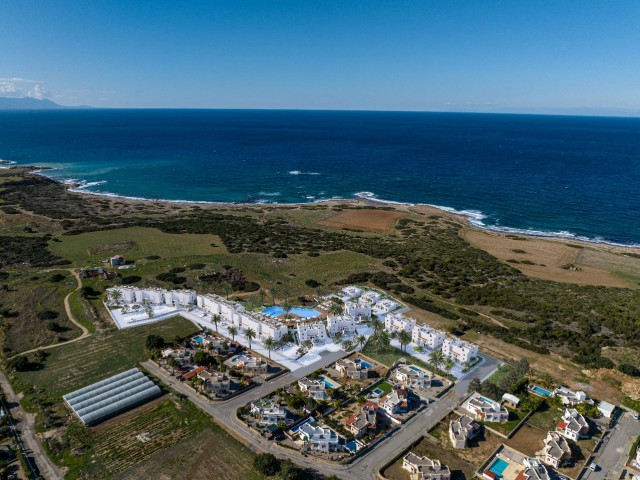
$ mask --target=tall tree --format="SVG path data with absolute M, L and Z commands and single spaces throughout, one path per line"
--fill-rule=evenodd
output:
M 232 341 L 236 342 L 235 341 L 235 337 L 238 333 L 238 329 L 236 326 L 232 325 L 228 328 L 228 332 L 232 337 Z
M 218 331 L 218 325 L 221 321 L 221 316 L 217 314 L 214 314 L 212 317 L 212 323 L 214 323 L 215 327 L 217 333 Z
M 252 345 L 252 341 L 255 337 L 256 339 L 256 334 L 255 330 L 251 328 L 248 328 L 244 330 L 244 334 L 245 338 L 249 341 L 249 349 L 251 349 Z
M 406 353 L 406 345 L 408 345 L 411 341 L 411 334 L 405 330 L 403 328 L 398 334 L 397 338 L 401 346 L 401 350 L 405 351 Z
M 276 342 L 273 337 L 269 336 L 271 337 L 266 338 L 263 343 L 264 347 L 267 348 L 268 352 L 269 359 L 271 358 L 270 354 L 272 349 L 276 346 Z

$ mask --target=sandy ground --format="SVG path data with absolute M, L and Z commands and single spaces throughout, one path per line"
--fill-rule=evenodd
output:
M 638 283 L 622 278 L 617 274 L 640 275 L 640 259 L 620 255 L 624 252 L 634 250 L 571 241 L 522 236 L 517 236 L 518 240 L 500 233 L 480 230 L 473 228 L 464 228 L 460 235 L 473 246 L 484 250 L 500 260 L 518 269 L 526 275 L 552 281 L 590 285 L 599 285 L 613 287 L 639 287 Z M 509 260 L 532 262 L 535 265 L 507 262 Z M 570 264 L 575 265 L 577 269 L 561 268 Z M 583 248 L 576 248 L 568 245 L 578 245 Z
M 407 215 L 399 211 L 394 211 L 367 209 L 356 210 L 345 210 L 337 213 L 326 219 L 319 222 L 318 223 L 323 225 L 354 230 L 371 231 L 385 233 L 391 233 L 397 221 Z

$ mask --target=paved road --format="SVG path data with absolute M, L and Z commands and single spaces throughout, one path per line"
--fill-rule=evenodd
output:
M 595 461 L 600 468 L 595 472 L 588 469 L 581 479 L 588 480 L 618 479 L 623 470 L 633 443 L 640 435 L 640 421 L 635 420 L 630 413 L 624 412 L 616 421 L 612 429 L 604 439 L 602 444 L 595 454 Z
M 0 384 L 5 395 L 7 408 L 15 426 L 16 432 L 24 447 L 24 452 L 31 460 L 35 464 L 37 469 L 46 480 L 63 480 L 62 470 L 54 464 L 45 453 L 41 444 L 36 437 L 34 425 L 34 415 L 25 413 L 20 406 L 18 398 L 7 378 L 1 371 L 0 373 Z
M 237 419 L 236 411 L 240 407 L 253 400 L 269 394 L 278 388 L 286 385 L 320 368 L 324 368 L 346 354 L 341 352 L 327 354 L 319 361 L 303 369 L 288 373 L 225 402 L 213 403 L 203 398 L 189 387 L 168 374 L 165 370 L 150 362 L 144 362 L 143 366 L 155 376 L 174 389 L 190 398 L 195 404 L 208 413 L 231 433 L 255 451 L 270 452 L 281 458 L 289 458 L 304 467 L 328 475 L 336 475 L 342 478 L 372 479 L 377 478 L 377 470 L 385 463 L 399 454 L 421 437 L 464 400 L 467 393 L 469 383 L 474 376 L 483 379 L 491 375 L 501 363 L 491 357 L 483 356 L 483 362 L 472 374 L 460 381 L 443 397 L 407 422 L 398 430 L 382 441 L 373 449 L 346 465 L 325 462 L 280 448 L 273 442 L 265 440 L 257 435 Z

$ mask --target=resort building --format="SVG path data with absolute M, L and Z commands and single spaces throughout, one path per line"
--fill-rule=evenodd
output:
M 382 294 L 372 290 L 368 290 L 361 294 L 358 301 L 360 304 L 372 306 L 382 299 Z
M 517 478 L 519 480 L 551 480 L 552 477 L 547 469 L 538 459 L 534 458 L 525 458 L 523 463 L 525 468 Z
M 353 317 L 343 316 L 331 316 L 327 318 L 327 328 L 329 332 L 329 335 L 333 337 L 336 333 L 340 333 L 343 335 L 354 335 L 356 332 L 356 322 Z
M 325 400 L 329 398 L 329 396 L 326 391 L 326 385 L 324 381 L 305 377 L 297 381 L 298 385 L 302 393 L 306 394 L 309 397 L 319 401 Z
M 413 365 L 401 365 L 392 372 L 391 378 L 400 385 L 405 388 L 430 388 L 433 377 L 431 372 L 425 370 Z
M 557 424 L 556 431 L 567 438 L 576 441 L 586 436 L 589 431 L 589 425 L 584 416 L 579 413 L 574 409 L 566 409 L 562 418 Z
M 120 297 L 116 303 L 125 303 L 161 305 L 173 306 L 181 308 L 186 308 L 195 304 L 197 296 L 194 290 L 169 290 L 158 288 L 142 288 L 127 286 L 121 287 L 113 287 L 106 289 L 112 296 L 114 292 L 120 292 Z
M 391 416 L 408 412 L 408 390 L 401 388 L 394 388 L 389 394 L 380 399 L 379 406 L 390 416 Z
M 587 396 L 585 392 L 581 391 L 574 391 L 564 386 L 560 386 L 554 390 L 551 394 L 552 397 L 557 397 L 561 399 L 563 405 L 568 406 L 573 406 L 583 402 L 587 401 Z
M 369 363 L 361 361 L 360 359 L 355 359 L 359 361 L 348 359 L 342 359 L 337 361 L 334 367 L 341 377 L 355 379 L 367 379 L 372 367 Z
M 308 340 L 314 343 L 318 344 L 325 343 L 328 338 L 326 329 L 325 324 L 320 322 L 314 323 L 297 323 L 297 329 L 299 342 L 302 343 Z
M 544 441 L 544 447 L 542 451 L 538 453 L 545 463 L 555 468 L 561 467 L 570 462 L 572 453 L 571 448 L 566 439 L 558 433 L 554 431 L 549 431 Z
M 410 473 L 410 480 L 449 480 L 451 475 L 449 469 L 446 465 L 442 465 L 439 460 L 432 460 L 426 457 L 421 457 L 412 453 L 408 453 L 403 459 L 403 463 L 402 468 Z
M 200 380 L 203 381 L 203 388 L 208 391 L 220 395 L 224 395 L 230 392 L 231 381 L 224 373 L 216 372 L 202 371 L 197 375 Z
M 260 375 L 268 373 L 268 364 L 265 360 L 250 354 L 243 354 L 231 359 L 230 367 L 242 371 L 245 375 L 250 376 Z
M 467 448 L 469 441 L 477 437 L 481 432 L 481 424 L 476 421 L 472 418 L 466 415 L 462 415 L 459 419 L 450 421 L 449 430 L 449 435 L 453 448 L 462 449 Z
M 450 359 L 458 363 L 463 364 L 469 363 L 471 359 L 478 355 L 478 349 L 477 345 L 458 339 L 445 338 L 442 345 L 442 351 L 445 357 Z
M 372 309 L 370 304 L 365 304 L 363 305 L 355 301 L 348 301 L 344 303 L 344 314 L 349 317 L 351 317 L 360 322 L 365 321 L 371 319 Z
M 304 423 L 298 430 L 299 437 L 303 444 L 303 451 L 306 450 L 316 451 L 326 453 L 338 450 L 340 445 L 340 438 L 336 432 L 329 428 L 323 427 L 309 423 Z
M 495 401 L 485 397 L 475 392 L 463 405 L 462 407 L 473 415 L 473 417 L 477 420 L 489 422 L 497 422 L 504 423 L 508 421 L 509 415 L 508 410 Z
M 411 333 L 416 326 L 416 320 L 411 318 L 406 317 L 402 314 L 390 314 L 386 316 L 384 322 L 386 330 L 391 333 L 403 331 L 403 330 Z
M 291 414 L 284 405 L 267 400 L 258 400 L 251 403 L 250 410 L 254 417 L 259 420 L 259 424 L 268 425 L 281 423 L 291 423 L 293 418 Z
M 352 299 L 360 297 L 364 291 L 360 288 L 355 286 L 347 286 L 342 289 L 343 299 Z
M 365 402 L 362 406 L 360 412 L 346 420 L 346 428 L 353 434 L 356 439 L 359 439 L 369 433 L 375 432 L 377 421 L 377 412 L 379 406 L 371 402 Z
M 372 313 L 379 316 L 387 314 L 397 309 L 398 305 L 397 302 L 393 301 L 389 299 L 383 299 L 374 304 L 372 309 Z
M 420 325 L 412 329 L 412 342 L 418 346 L 425 347 L 431 350 L 436 350 L 441 348 L 446 336 L 445 332 L 433 328 L 426 325 Z

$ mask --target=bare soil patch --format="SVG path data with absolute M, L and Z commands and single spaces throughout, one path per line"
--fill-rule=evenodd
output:
M 372 209 L 349 209 L 337 213 L 326 219 L 319 222 L 319 224 L 345 229 L 387 233 L 391 233 L 397 221 L 407 215 L 403 212 Z
M 528 456 L 535 456 L 535 453 L 541 450 L 544 446 L 544 440 L 546 437 L 547 432 L 529 425 L 525 423 L 518 431 L 515 435 L 506 442 L 508 446 Z
M 461 236 L 473 246 L 489 253 L 502 262 L 516 268 L 526 275 L 537 278 L 559 282 L 614 287 L 638 287 L 638 284 L 625 279 L 635 272 L 640 275 L 640 260 L 633 257 L 623 256 L 615 249 L 604 246 L 594 246 L 572 242 L 541 238 L 509 235 L 470 228 L 462 228 Z

